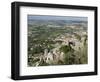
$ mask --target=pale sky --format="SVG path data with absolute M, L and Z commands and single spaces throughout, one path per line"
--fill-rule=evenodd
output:
M 31 19 L 36 20 L 71 20 L 76 21 L 74 20 L 81 21 L 87 21 L 88 18 L 86 17 L 82 17 L 70 16 L 56 16 L 44 15 L 28 15 L 28 20 L 33 20 Z

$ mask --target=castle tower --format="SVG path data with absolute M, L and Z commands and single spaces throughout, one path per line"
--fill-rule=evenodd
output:
M 44 52 L 44 56 L 47 56 L 48 54 L 48 49 L 45 49 Z

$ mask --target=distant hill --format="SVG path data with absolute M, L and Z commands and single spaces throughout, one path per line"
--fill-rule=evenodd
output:
M 58 26 L 63 26 L 67 24 L 69 25 L 69 24 L 73 25 L 71 24 L 82 24 L 87 25 L 87 21 L 81 21 L 75 20 L 77 21 L 73 20 L 75 21 L 71 20 L 38 20 L 30 19 L 29 21 L 28 19 L 28 24 L 33 25 L 58 25 L 56 26 L 60 25 Z

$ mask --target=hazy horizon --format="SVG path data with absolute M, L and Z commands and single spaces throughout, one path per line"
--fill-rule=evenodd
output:
M 71 16 L 57 16 L 45 15 L 28 15 L 28 20 L 67 20 L 80 21 L 87 21 L 88 17 L 83 17 Z

